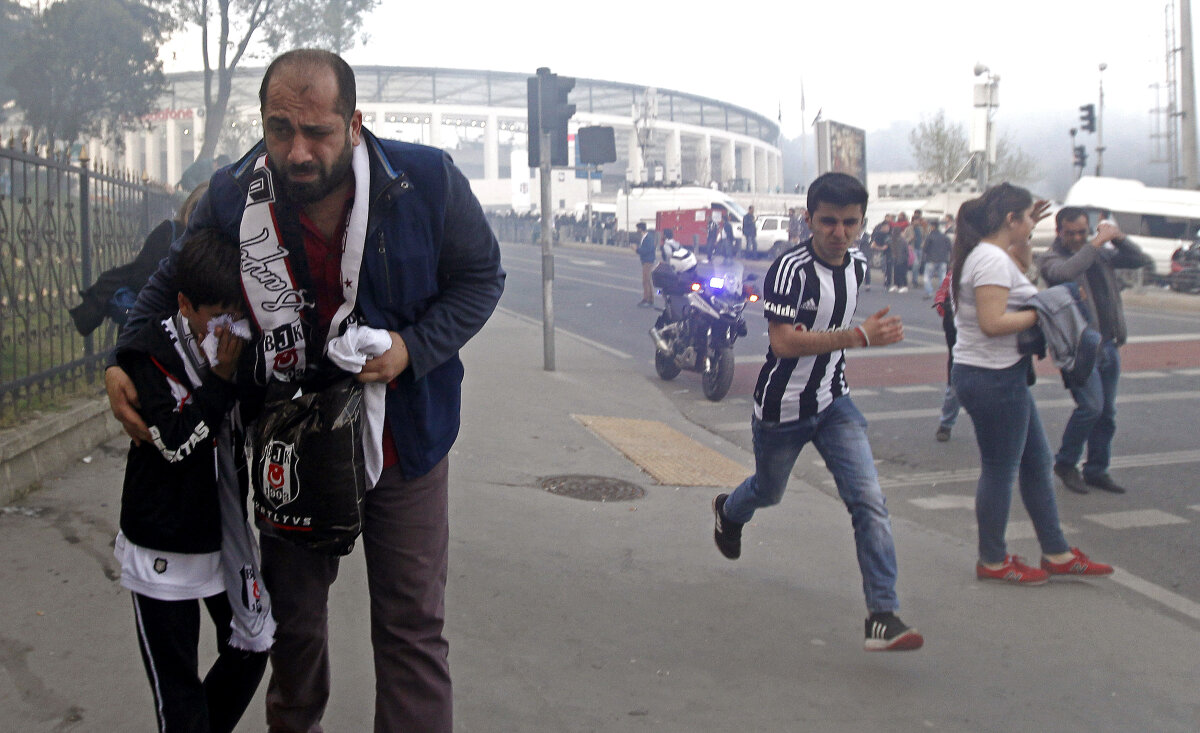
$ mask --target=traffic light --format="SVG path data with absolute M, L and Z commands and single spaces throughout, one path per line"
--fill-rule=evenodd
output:
M 550 163 L 554 166 L 565 166 L 569 165 L 567 122 L 576 112 L 576 106 L 568 103 L 568 96 L 577 81 L 571 77 L 562 77 L 543 67 L 538 69 L 538 75 L 527 79 L 527 112 L 529 121 L 528 160 L 530 167 L 537 167 L 540 163 L 540 137 L 543 129 L 549 131 L 551 138 Z
M 1086 167 L 1087 161 L 1087 152 L 1085 146 L 1080 145 L 1074 147 L 1074 165 L 1082 169 L 1082 168 Z
M 1095 104 L 1086 104 L 1079 107 L 1080 111 L 1081 129 L 1086 132 L 1096 132 L 1096 125 Z

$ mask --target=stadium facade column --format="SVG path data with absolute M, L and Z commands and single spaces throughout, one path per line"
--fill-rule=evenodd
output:
M 698 173 L 697 178 L 701 180 L 702 185 L 707 185 L 711 182 L 718 178 L 714 173 L 712 163 L 712 140 L 710 134 L 704 134 L 701 139 L 701 143 L 698 148 L 697 155 L 697 169 Z
M 629 142 L 628 147 L 628 169 L 626 175 L 626 180 L 630 182 L 637 183 L 646 181 L 645 170 L 645 163 L 638 141 L 636 131 L 631 129 L 628 138 Z
M 498 118 L 496 114 L 488 114 L 484 131 L 484 179 L 489 180 L 499 180 L 499 129 Z
M 667 183 L 680 183 L 682 179 L 682 133 L 678 127 L 671 129 L 666 144 L 666 166 L 665 177 Z
M 752 191 L 759 193 L 769 192 L 771 188 L 769 167 L 768 162 L 769 156 L 766 149 L 757 145 L 752 147 L 755 174 L 752 186 Z
M 165 172 L 162 168 L 161 161 L 161 132 L 159 127 L 153 126 L 145 132 L 145 170 L 150 180 L 165 181 Z
M 430 111 L 429 116 L 430 120 L 429 127 L 429 145 L 436 148 L 440 148 L 442 135 L 442 114 L 435 108 Z
M 724 189 L 731 180 L 736 177 L 736 146 L 733 138 L 726 138 L 723 142 L 722 158 L 721 163 L 721 175 L 719 179 L 720 184 Z
M 735 140 L 735 149 L 740 148 L 741 153 L 740 157 L 735 156 L 735 163 L 738 170 L 737 177 L 745 181 L 748 191 L 752 192 L 757 190 L 756 164 L 754 145 L 749 143 L 738 145 Z
M 140 129 L 124 132 L 124 168 L 139 178 L 144 168 L 143 163 L 145 131 Z
M 166 145 L 167 155 L 165 177 L 164 181 L 170 186 L 177 184 L 182 175 L 182 149 L 181 140 L 182 130 L 178 120 L 171 116 L 166 121 Z

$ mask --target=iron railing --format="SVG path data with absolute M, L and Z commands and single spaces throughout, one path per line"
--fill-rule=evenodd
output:
M 44 157 L 11 147 L 0 149 L 0 425 L 9 425 L 27 418 L 31 413 L 97 387 L 107 353 L 115 341 L 116 328 L 109 322 L 85 338 L 78 333 L 68 311 L 80 301 L 79 292 L 89 286 L 101 272 L 134 259 L 152 225 L 173 214 L 174 200 L 170 194 L 154 189 L 130 174 L 107 170 L 90 170 L 86 160 L 77 166 L 58 156 Z

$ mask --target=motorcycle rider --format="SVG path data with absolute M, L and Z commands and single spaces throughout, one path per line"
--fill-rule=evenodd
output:
M 669 263 L 673 254 L 680 249 L 685 249 L 681 243 L 674 239 L 674 231 L 670 228 L 664 228 L 663 233 L 664 240 L 661 249 L 661 262 L 665 262 Z
M 696 276 L 697 259 L 694 253 L 673 238 L 673 230 L 668 228 L 664 230 L 664 240 L 661 250 L 662 261 L 653 272 L 654 283 L 662 292 L 664 299 L 665 324 L 660 328 L 652 328 L 652 334 L 656 343 L 665 343 L 664 333 L 682 318 L 682 305 L 679 301 L 681 296 L 686 296 Z

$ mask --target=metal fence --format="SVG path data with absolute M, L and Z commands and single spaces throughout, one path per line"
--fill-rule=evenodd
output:
M 77 332 L 68 310 L 80 302 L 79 292 L 89 286 L 101 272 L 134 259 L 152 225 L 173 215 L 173 196 L 148 186 L 131 175 L 105 170 L 89 170 L 86 160 L 78 166 L 57 157 L 43 158 L 11 147 L 7 148 L 0 148 L 0 425 L 10 425 L 65 398 L 96 389 L 107 353 L 115 341 L 116 328 L 109 322 L 85 338 Z

